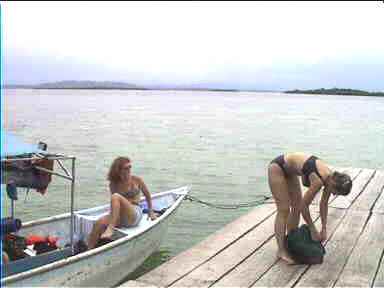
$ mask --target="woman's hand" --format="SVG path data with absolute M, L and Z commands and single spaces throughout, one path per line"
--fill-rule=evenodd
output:
M 322 229 L 320 233 L 320 241 L 322 242 L 326 241 L 327 237 L 327 233 L 325 228 L 322 228 Z
M 321 235 L 314 226 L 311 229 L 310 227 L 311 237 L 314 241 L 321 241 Z
M 148 213 L 148 217 L 152 220 L 154 220 L 158 217 L 157 216 L 153 211 L 154 210 L 150 210 Z

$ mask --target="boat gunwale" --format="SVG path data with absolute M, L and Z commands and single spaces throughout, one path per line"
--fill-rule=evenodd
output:
M 26 278 L 50 271 L 79 261 L 102 253 L 103 252 L 116 248 L 136 238 L 153 229 L 163 222 L 176 212 L 184 198 L 190 191 L 191 187 L 187 186 L 183 186 L 178 188 L 158 193 L 152 195 L 152 198 L 157 198 L 167 194 L 178 194 L 174 192 L 179 190 L 186 191 L 186 193 L 179 193 L 180 197 L 176 200 L 172 206 L 173 207 L 170 211 L 169 209 L 157 219 L 153 221 L 151 225 L 146 228 L 138 234 L 128 235 L 104 245 L 76 255 L 70 256 L 61 260 L 27 271 L 6 277 L 0 280 L 2 285 L 8 285 L 16 281 L 22 280 Z M 70 217 L 70 213 L 66 213 L 55 216 L 46 218 L 41 220 L 33 221 L 26 223 L 30 227 L 45 223 L 49 223 L 48 219 L 52 218 L 52 222 L 67 218 L 63 216 Z
M 66 212 L 66 213 L 59 214 L 52 216 L 39 219 L 30 221 L 23 223 L 22 228 L 28 228 L 39 225 L 62 220 L 70 217 L 71 213 L 70 212 Z M 157 193 L 151 195 L 152 198 L 157 198 L 167 194 L 173 193 L 176 191 L 182 190 L 186 190 L 190 191 L 190 186 L 183 186 L 181 187 Z M 101 205 L 94 207 L 90 207 L 92 208 L 96 208 L 110 205 L 108 204 L 103 204 L 105 205 Z M 145 197 L 141 197 L 140 201 L 145 200 Z M 82 211 L 80 210 L 76 211 L 75 212 L 75 213 L 79 211 Z M 180 194 L 178 195 L 182 195 L 184 194 Z M 83 209 L 81 210 L 85 210 L 87 209 Z

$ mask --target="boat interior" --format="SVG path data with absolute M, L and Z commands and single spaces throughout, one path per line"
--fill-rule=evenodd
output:
M 64 259 L 73 255 L 70 243 L 70 214 L 65 214 L 54 217 L 43 219 L 42 220 L 28 223 L 18 231 L 12 235 L 17 237 L 21 241 L 26 241 L 29 245 L 25 245 L 21 255 L 14 260 L 3 266 L 3 273 L 2 277 L 6 277 L 30 270 L 39 267 Z M 159 195 L 153 195 L 153 208 L 160 218 L 152 222 L 147 216 L 147 208 L 145 199 L 141 200 L 140 205 L 143 210 L 143 217 L 137 226 L 125 228 L 123 227 L 116 227 L 112 238 L 112 241 L 125 237 L 140 234 L 161 219 L 161 215 L 170 207 L 174 204 L 180 195 L 179 194 L 169 193 Z M 109 213 L 109 204 L 74 212 L 74 236 L 75 240 L 74 255 L 87 251 L 86 242 L 94 224 L 99 218 Z M 109 242 L 100 242 L 99 247 Z M 37 235 L 35 242 L 33 240 L 33 235 Z M 41 247 L 36 250 L 36 243 Z
M 2 278 L 8 277 L 70 257 L 88 251 L 86 243 L 93 226 L 99 218 L 109 213 L 110 204 L 76 211 L 74 211 L 75 169 L 75 157 L 56 154 L 50 154 L 46 151 L 47 145 L 41 141 L 37 147 L 23 142 L 11 134 L 5 137 L 5 149 L 1 150 L 1 184 L 5 186 L 6 193 L 11 203 L 11 210 L 7 217 L 1 219 L 2 252 Z M 31 189 L 42 194 L 46 193 L 47 188 L 51 180 L 52 176 L 59 177 L 69 180 L 71 191 L 69 197 L 71 201 L 71 207 L 69 213 L 54 216 L 34 221 L 27 222 L 28 219 L 18 219 L 15 214 L 15 206 L 18 199 L 17 192 L 19 188 Z M 151 226 L 161 221 L 162 217 L 172 205 L 176 203 L 177 199 L 189 189 L 188 186 L 152 195 L 153 210 L 160 216 L 155 220 L 151 222 L 147 216 L 148 209 L 146 200 L 143 196 L 139 204 L 143 211 L 143 217 L 137 226 L 126 228 L 116 226 L 112 239 L 104 243 L 98 243 L 96 248 L 125 237 L 129 240 L 131 236 L 137 235 L 145 231 Z M 71 168 L 67 168 L 62 161 L 69 161 Z M 102 247 L 97 253 L 102 252 Z M 58 169 L 54 169 L 54 163 Z

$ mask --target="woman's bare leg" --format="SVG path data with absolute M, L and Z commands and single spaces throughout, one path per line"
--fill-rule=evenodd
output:
M 119 225 L 121 217 L 125 217 L 126 222 L 129 224 L 133 223 L 135 219 L 135 209 L 134 205 L 125 198 L 118 193 L 114 193 L 111 197 L 111 209 L 110 214 L 109 223 L 107 228 L 100 238 L 104 238 L 109 239 L 113 236 L 113 228 Z
M 2 251 L 2 264 L 5 265 L 9 263 L 9 258 L 8 254 L 4 251 Z
M 95 247 L 100 236 L 104 231 L 109 222 L 109 215 L 105 215 L 107 216 L 104 216 L 98 220 L 96 222 L 93 226 L 92 230 L 88 238 L 88 249 L 92 249 Z
M 300 182 L 297 176 L 291 176 L 287 178 L 288 187 L 290 199 L 290 205 L 291 207 L 289 217 L 288 216 L 287 233 L 288 233 L 292 230 L 298 227 L 300 220 L 300 207 L 302 199 L 302 193 L 301 189 Z
M 277 214 L 275 220 L 275 237 L 277 242 L 278 248 L 277 256 L 290 264 L 294 264 L 294 260 L 290 256 L 286 248 L 285 239 L 288 219 L 290 211 L 290 201 L 289 196 L 288 185 L 284 173 L 281 169 L 277 164 L 270 164 L 268 171 L 268 175 L 269 185 L 277 207 Z

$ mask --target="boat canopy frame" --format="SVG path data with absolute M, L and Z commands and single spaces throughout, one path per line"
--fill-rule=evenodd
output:
M 44 151 L 37 151 L 39 152 L 25 153 L 18 155 L 10 155 L 8 156 L 2 155 L 1 160 L 3 168 L 3 163 L 9 163 L 21 161 L 32 161 L 44 159 L 47 160 L 52 160 L 58 163 L 59 167 L 65 173 L 59 173 L 49 169 L 35 165 L 34 164 L 34 168 L 49 174 L 54 175 L 67 180 L 71 182 L 70 197 L 70 240 L 71 254 L 74 255 L 75 254 L 74 243 L 74 200 L 76 177 L 75 171 L 76 157 L 74 156 L 67 156 L 59 154 L 51 154 Z M 71 172 L 67 169 L 62 161 L 71 159 Z M 14 218 L 14 201 L 16 200 L 11 199 L 11 217 Z M 2 170 L 1 173 L 5 173 Z

